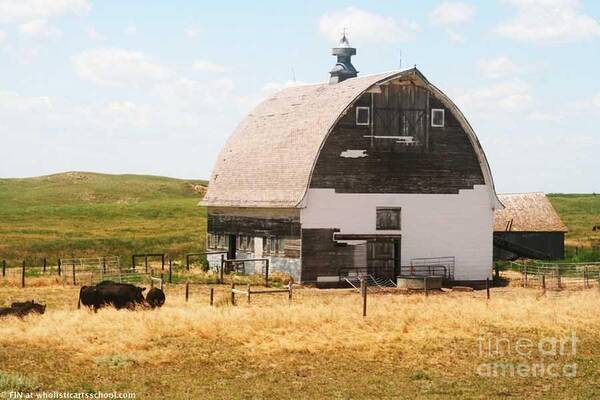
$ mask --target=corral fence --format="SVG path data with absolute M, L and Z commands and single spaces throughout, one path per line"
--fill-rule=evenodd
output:
M 545 290 L 584 289 L 600 286 L 600 262 L 576 263 L 550 263 L 538 261 L 534 261 L 526 264 L 514 262 L 509 263 L 511 268 L 520 271 L 522 284 L 523 287 L 536 287 Z
M 0 261 L 1 275 L 2 278 L 17 281 L 21 287 L 25 287 L 30 278 L 39 278 L 43 277 L 50 278 L 59 282 L 76 285 L 93 284 L 106 280 L 110 280 L 125 283 L 133 283 L 137 282 L 148 281 L 151 276 L 151 271 L 138 270 L 122 267 L 119 256 L 105 256 L 103 257 L 81 258 L 58 258 L 54 264 L 50 263 L 45 257 L 40 265 L 34 265 L 28 264 L 24 261 L 19 265 L 10 265 L 4 260 Z

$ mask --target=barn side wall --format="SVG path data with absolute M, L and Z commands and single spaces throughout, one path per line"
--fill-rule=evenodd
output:
M 457 281 L 480 281 L 491 277 L 493 245 L 493 211 L 490 205 L 489 188 L 484 185 L 478 185 L 470 190 L 462 190 L 457 194 L 361 194 L 337 193 L 332 189 L 309 189 L 305 208 L 301 211 L 302 234 L 302 282 L 316 281 L 317 277 L 336 275 L 339 268 L 353 266 L 353 242 L 342 243 L 333 241 L 333 233 L 346 234 L 378 234 L 401 235 L 401 265 L 409 265 L 413 258 L 454 256 L 456 260 L 454 276 Z M 401 207 L 401 229 L 397 231 L 376 230 L 376 207 Z
M 270 273 L 279 272 L 290 275 L 296 280 L 300 280 L 300 211 L 295 209 L 245 208 L 220 207 L 207 207 L 207 250 L 212 251 L 222 251 L 228 249 L 228 242 L 224 238 L 234 234 L 238 242 L 236 254 L 236 258 L 240 259 L 259 258 L 268 258 L 270 263 Z M 246 273 L 263 273 L 264 262 L 250 262 L 246 264 Z M 220 264 L 220 255 L 209 256 L 209 263 L 214 266 Z
M 560 259 L 564 258 L 564 232 L 494 232 L 494 235 L 526 247 L 548 254 L 548 259 Z M 507 251 L 494 245 L 494 259 L 512 259 L 516 257 L 514 253 Z

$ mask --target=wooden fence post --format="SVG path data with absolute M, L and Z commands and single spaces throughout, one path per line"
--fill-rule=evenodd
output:
M 292 302 L 293 286 L 293 285 L 292 281 L 289 281 L 288 284 L 288 299 L 290 303 Z
M 234 305 L 235 305 L 235 284 L 233 281 L 231 284 L 231 304 Z
M 47 260 L 44 256 L 43 261 L 43 273 L 46 273 L 47 264 Z
M 486 278 L 486 294 L 488 301 L 490 298 L 490 282 L 489 278 Z
M 106 261 L 105 257 L 102 257 L 102 264 L 103 270 L 103 274 L 106 274 Z
M 586 265 L 584 268 L 584 289 L 587 289 L 589 287 L 588 278 L 588 270 Z
M 188 302 L 189 298 L 189 282 L 186 282 L 185 287 L 185 301 Z
M 545 295 L 546 291 L 546 285 L 545 276 L 545 272 L 542 276 L 542 294 Z
M 172 283 L 172 261 L 173 260 L 169 259 L 169 283 Z
M 524 268 L 524 287 L 528 287 L 528 276 L 527 265 L 525 265 Z
M 72 279 L 73 285 L 76 285 L 76 267 L 74 263 L 72 265 Z
M 145 273 L 148 273 L 148 257 L 146 253 L 145 258 Z
M 269 259 L 265 260 L 265 287 L 269 287 Z
M 164 253 L 161 257 L 161 270 L 163 270 L 164 272 L 165 266 L 165 256 Z
M 136 257 L 134 253 L 132 256 L 132 270 L 134 273 L 136 268 L 135 265 L 135 259 Z
M 210 289 L 210 293 L 209 302 L 210 306 L 213 306 L 214 298 L 214 288 L 211 287 Z
M 499 279 L 500 275 L 499 277 L 499 267 L 498 263 L 495 263 L 494 265 L 495 275 L 495 279 Z
M 190 261 L 189 254 L 186 254 L 186 270 L 188 270 L 189 272 L 190 266 Z
M 60 257 L 58 260 L 57 268 L 58 276 L 61 276 L 61 262 L 62 264 Z
M 2 276 L 5 277 L 6 275 L 6 260 L 3 260 L 2 263 Z
M 362 278 L 364 279 L 361 279 L 361 293 L 363 302 L 362 303 L 362 316 L 366 318 L 367 312 L 367 290 L 366 279 Z
M 219 283 L 223 284 L 224 282 L 224 273 L 225 255 L 223 254 L 221 254 L 221 261 L 219 273 Z
M 23 260 L 22 264 L 21 281 L 21 287 L 24 288 L 25 286 L 25 268 L 26 268 L 25 264 L 25 260 Z
M 558 265 L 559 264 L 555 264 L 555 267 L 557 279 L 557 289 L 560 290 L 561 288 L 561 282 L 560 269 Z
M 426 298 L 428 295 L 428 284 L 427 277 L 424 277 L 424 283 L 423 281 L 424 286 L 424 290 Z
M 250 284 L 248 284 L 247 287 L 247 302 L 249 305 L 250 301 L 251 293 Z

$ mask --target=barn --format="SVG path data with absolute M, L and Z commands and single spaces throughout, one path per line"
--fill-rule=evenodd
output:
M 237 127 L 218 156 L 203 203 L 207 208 L 207 245 L 210 250 L 228 249 L 227 258 L 269 258 L 271 268 L 293 275 L 297 281 L 335 287 L 348 276 L 361 275 L 396 278 L 401 275 L 439 274 L 451 281 L 477 285 L 492 275 L 494 211 L 503 207 L 495 192 L 492 176 L 486 157 L 474 131 L 457 106 L 416 68 L 358 77 L 350 58 L 357 52 L 344 36 L 332 53 L 338 58 L 327 83 L 294 86 L 283 90 L 262 102 Z
M 495 212 L 494 235 L 494 259 L 515 259 L 520 257 L 540 259 L 562 259 L 564 255 L 564 239 L 567 228 L 544 193 L 519 193 L 515 194 L 499 194 L 499 199 L 505 207 Z

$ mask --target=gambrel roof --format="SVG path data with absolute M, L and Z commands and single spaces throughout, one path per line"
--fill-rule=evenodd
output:
M 462 125 L 475 149 L 486 183 L 490 188 L 490 200 L 493 208 L 501 207 L 494 192 L 492 176 L 484 153 L 474 132 L 462 114 L 450 99 L 428 81 L 415 67 L 405 71 L 397 71 L 348 79 L 335 85 L 327 83 L 295 86 L 280 91 L 257 106 L 239 125 L 228 140 L 218 157 L 209 184 L 208 191 L 201 204 L 208 206 L 241 207 L 271 207 L 294 208 L 303 206 L 303 200 L 309 185 L 313 169 L 323 144 L 336 123 L 362 94 L 372 87 L 397 79 L 405 79 L 426 87 L 451 110 Z
M 508 230 L 516 232 L 567 232 L 568 230 L 544 193 L 519 193 L 517 194 L 499 194 L 498 196 L 505 208 L 501 210 L 495 210 L 495 216 L 494 231 L 499 232 L 503 232 Z

